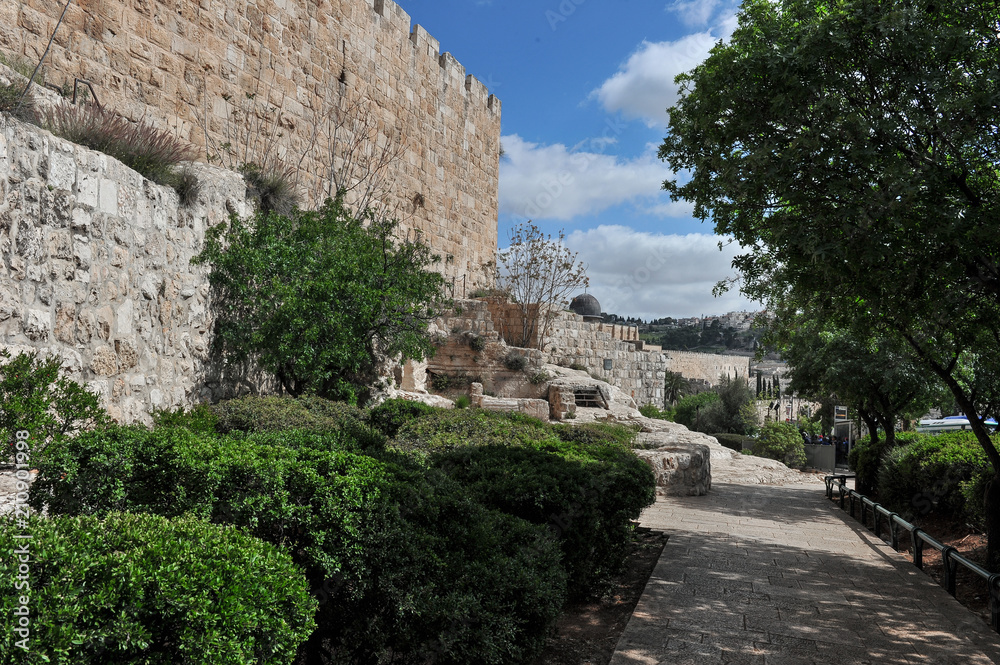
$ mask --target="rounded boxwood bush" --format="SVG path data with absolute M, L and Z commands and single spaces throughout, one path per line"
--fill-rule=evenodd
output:
M 952 432 L 935 435 L 919 435 L 906 445 L 890 450 L 885 456 L 879 472 L 878 490 L 880 502 L 907 517 L 915 517 L 935 511 L 948 515 L 965 518 L 967 511 L 962 485 L 989 471 L 989 463 L 981 446 L 972 432 Z M 969 508 L 982 513 L 982 495 Z
M 771 421 L 764 424 L 758 436 L 753 445 L 752 451 L 754 455 L 779 461 L 791 468 L 802 468 L 806 463 L 805 449 L 803 440 L 795 426 L 789 423 Z
M 344 403 L 308 395 L 296 398 L 271 396 L 267 397 L 249 396 L 221 402 L 209 407 L 216 419 L 215 431 L 222 434 L 237 432 L 251 433 L 280 431 L 290 429 L 297 429 L 323 433 L 340 438 L 339 449 L 360 451 L 379 450 L 385 446 L 385 436 L 367 424 L 367 414 L 363 409 Z
M 915 432 L 901 432 L 895 434 L 895 442 L 891 445 L 883 435 L 874 445 L 868 435 L 859 440 L 852 446 L 848 459 L 849 466 L 856 473 L 856 485 L 859 492 L 873 498 L 879 496 L 879 477 L 885 456 L 892 448 L 907 445 L 924 436 Z
M 565 595 L 566 575 L 560 566 L 559 546 L 545 528 L 489 509 L 469 499 L 459 484 L 402 457 L 383 452 L 385 459 L 324 448 L 324 434 L 294 430 L 215 438 L 199 436 L 186 429 L 149 431 L 135 427 L 79 437 L 48 450 L 30 494 L 32 504 L 51 513 L 96 513 L 125 509 L 169 515 L 192 513 L 239 527 L 248 533 L 286 549 L 303 569 L 320 606 L 316 616 L 318 628 L 301 648 L 302 657 L 321 653 L 332 662 L 459 663 L 522 663 L 539 647 L 557 615 Z
M 428 461 L 460 483 L 467 494 L 482 504 L 536 524 L 544 525 L 560 540 L 562 560 L 570 581 L 569 592 L 573 597 L 583 597 L 599 590 L 623 563 L 632 529 L 631 523 L 655 498 L 650 467 L 630 453 L 618 450 L 603 450 L 600 455 L 591 455 L 578 444 L 569 444 L 575 455 L 554 448 L 521 446 L 469 446 L 432 454 Z
M 434 413 L 439 410 L 427 404 L 403 399 L 390 399 L 371 409 L 368 414 L 368 423 L 387 436 L 394 437 L 403 425 L 418 418 Z
M 0 557 L 0 579 L 7 592 L 2 595 L 0 663 L 68 662 L 93 665 L 184 663 L 196 664 L 293 663 L 299 645 L 313 632 L 316 601 L 309 595 L 306 579 L 287 553 L 231 527 L 215 525 L 191 518 L 172 520 L 157 516 L 113 513 L 101 519 L 93 517 L 62 517 L 30 520 L 23 529 L 10 519 L 0 520 L 0 546 L 9 556 Z M 25 543 L 30 553 L 27 576 L 30 588 L 14 593 L 20 563 L 10 555 Z M 29 617 L 27 652 L 18 646 L 18 609 L 22 592 L 28 601 Z M 23 532 L 31 535 L 30 541 L 14 538 Z
M 438 410 L 424 417 L 404 423 L 389 444 L 402 450 L 423 452 L 474 445 L 531 445 L 545 441 L 557 443 L 561 440 L 551 427 L 537 419 L 517 413 L 501 413 L 479 409 Z

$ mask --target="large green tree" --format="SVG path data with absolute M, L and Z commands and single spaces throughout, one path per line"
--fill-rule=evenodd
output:
M 443 277 L 429 269 L 436 259 L 422 243 L 395 239 L 395 222 L 357 219 L 339 198 L 327 201 L 319 211 L 297 211 L 289 215 L 258 213 L 247 219 L 236 217 L 208 231 L 205 248 L 195 260 L 211 265 L 210 279 L 215 317 L 213 344 L 227 367 L 242 368 L 251 363 L 273 374 L 290 395 L 313 393 L 324 397 L 352 399 L 364 395 L 377 378 L 379 362 L 396 357 L 421 358 L 434 352 L 426 328 L 441 300 Z
M 982 422 L 997 409 L 996 369 L 1000 357 L 1000 137 L 1000 6 L 996 1 L 821 0 L 747 0 L 730 43 L 718 45 L 703 64 L 681 78 L 682 96 L 670 113 L 670 131 L 659 152 L 677 173 L 690 173 L 690 179 L 665 182 L 673 197 L 694 201 L 697 216 L 714 221 L 717 232 L 734 238 L 745 250 L 736 260 L 744 293 L 776 306 L 807 302 L 812 312 L 862 333 L 881 330 L 904 339 L 922 363 L 949 387 L 998 474 L 986 495 L 991 564 L 1000 563 L 1000 456 Z

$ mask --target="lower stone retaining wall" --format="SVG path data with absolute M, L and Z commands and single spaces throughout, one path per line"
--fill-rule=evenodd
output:
M 222 387 L 210 382 L 208 287 L 205 268 L 189 263 L 201 247 L 206 227 L 225 221 L 230 213 L 248 214 L 243 180 L 239 175 L 203 165 L 193 165 L 202 188 L 195 202 L 182 207 L 174 190 L 154 184 L 110 157 L 65 141 L 37 128 L 4 118 L 0 126 L 0 345 L 14 352 L 33 350 L 62 357 L 69 377 L 85 384 L 100 395 L 112 418 L 126 422 L 149 422 L 152 409 L 184 406 L 219 395 Z

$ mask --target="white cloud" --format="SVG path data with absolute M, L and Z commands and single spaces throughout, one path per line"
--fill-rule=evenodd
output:
M 703 61 L 717 41 L 728 39 L 737 25 L 736 6 L 729 0 L 675 0 L 667 9 L 678 14 L 685 25 L 703 27 L 702 31 L 689 34 L 674 41 L 656 42 L 643 41 L 616 73 L 590 94 L 596 97 L 607 111 L 614 113 L 620 112 L 627 118 L 641 118 L 651 127 L 664 127 L 668 121 L 666 110 L 678 100 L 678 86 L 673 82 L 677 75 L 691 70 Z
M 525 141 L 517 135 L 509 135 L 502 138 L 505 154 L 500 173 L 500 213 L 535 219 L 569 220 L 575 217 L 594 214 L 621 203 L 632 202 L 649 211 L 669 214 L 673 216 L 690 216 L 690 208 L 673 208 L 666 206 L 667 196 L 661 189 L 663 181 L 672 175 L 669 168 L 657 158 L 653 146 L 637 158 L 625 159 L 598 151 L 613 142 L 613 137 L 601 137 L 589 142 L 595 151 L 573 150 L 562 144 L 543 145 Z
M 674 104 L 678 97 L 678 89 L 674 81 L 677 75 L 692 69 L 705 59 L 719 38 L 706 31 L 688 35 L 676 41 L 654 43 L 644 41 L 617 73 L 605 81 L 593 94 L 608 112 L 620 112 L 627 117 L 644 119 L 650 127 L 665 126 L 668 120 L 666 109 Z
M 565 242 L 588 267 L 587 273 L 591 281 L 589 292 L 598 298 L 605 312 L 635 316 L 646 319 L 668 316 L 683 317 L 760 308 L 734 291 L 719 298 L 713 297 L 712 290 L 716 283 L 737 276 L 731 260 L 740 252 L 736 244 L 725 244 L 720 252 L 719 244 L 722 237 L 706 234 L 672 235 L 644 233 L 624 226 L 601 226 L 588 230 L 571 232 Z
M 720 0 L 676 0 L 668 6 L 666 10 L 678 14 L 685 25 L 698 27 L 707 25 L 715 13 L 720 4 Z

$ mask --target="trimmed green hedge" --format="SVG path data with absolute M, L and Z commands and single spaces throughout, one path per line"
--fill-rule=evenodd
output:
M 313 592 L 321 598 L 316 630 L 303 650 L 326 653 L 335 661 L 366 663 L 515 663 L 527 660 L 541 644 L 557 616 L 565 595 L 566 577 L 560 566 L 558 544 L 543 527 L 488 509 L 466 497 L 462 487 L 440 473 L 405 464 L 336 450 L 341 441 L 336 433 L 289 431 L 219 438 L 199 436 L 186 429 L 145 430 L 133 427 L 83 435 L 48 449 L 29 497 L 36 510 L 46 506 L 51 514 L 104 513 L 111 510 L 203 515 L 215 522 L 235 524 L 255 536 L 285 548 L 304 569 Z
M 912 437 L 907 445 L 894 448 L 885 455 L 879 474 L 878 489 L 880 502 L 907 517 L 923 515 L 935 510 L 948 515 L 964 517 L 967 512 L 982 513 L 982 494 L 967 505 L 963 487 L 983 475 L 989 477 L 990 466 L 985 454 L 972 432 L 951 432 L 933 436 L 923 435 Z
M 473 411 L 441 411 L 404 425 L 391 445 L 421 452 L 432 467 L 439 468 L 462 484 L 469 496 L 487 506 L 549 528 L 560 539 L 564 566 L 569 574 L 571 595 L 578 598 L 601 590 L 609 577 L 621 567 L 629 541 L 633 522 L 655 499 L 655 479 L 649 466 L 630 451 L 637 432 L 630 428 L 607 424 L 549 425 L 523 415 Z
M 369 424 L 387 436 L 394 437 L 402 426 L 408 422 L 434 413 L 439 410 L 431 406 L 423 403 L 400 399 L 385 400 L 386 401 L 370 410 L 368 416 Z
M 856 485 L 859 492 L 874 498 L 879 496 L 879 477 L 884 458 L 892 447 L 905 446 L 923 436 L 915 432 L 901 432 L 895 434 L 895 446 L 890 446 L 884 436 L 878 440 L 877 444 L 873 445 L 870 436 L 866 436 L 859 440 L 852 446 L 848 460 L 850 468 L 856 472 Z
M 0 582 L 5 591 L 0 598 L 0 663 L 34 664 L 52 662 L 103 665 L 111 663 L 147 664 L 176 663 L 204 664 L 293 663 L 299 645 L 313 632 L 316 601 L 309 596 L 306 581 L 287 553 L 234 529 L 189 518 L 170 520 L 154 515 L 109 514 L 103 519 L 92 517 L 32 519 L 23 530 L 10 519 L 0 520 Z M 28 543 L 28 589 L 15 592 L 19 563 L 10 553 Z M 20 593 L 26 596 L 29 613 L 27 652 L 17 645 Z M 29 541 L 14 538 L 21 532 L 32 535 Z
M 746 436 L 738 434 L 722 433 L 715 433 L 710 435 L 717 439 L 721 445 L 737 452 L 742 452 L 745 444 L 748 449 L 751 449 L 754 441 L 753 437 Z

